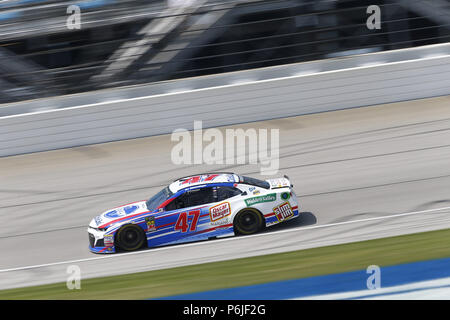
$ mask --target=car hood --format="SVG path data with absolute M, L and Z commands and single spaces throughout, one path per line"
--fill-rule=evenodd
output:
M 146 200 L 137 202 L 118 207 L 108 210 L 96 217 L 91 221 L 90 226 L 95 228 L 102 227 L 116 221 L 128 220 L 126 219 L 133 217 L 142 213 L 148 212 L 146 204 Z

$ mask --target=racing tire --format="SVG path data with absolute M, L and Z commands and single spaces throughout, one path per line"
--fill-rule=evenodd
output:
M 258 210 L 254 209 L 244 209 L 235 216 L 234 221 L 234 230 L 237 235 L 248 235 L 253 234 L 259 231 L 263 228 L 264 224 L 264 219 L 262 215 Z
M 144 246 L 146 239 L 145 233 L 140 227 L 136 225 L 130 224 L 120 228 L 116 235 L 117 247 L 125 251 L 133 251 L 139 249 Z

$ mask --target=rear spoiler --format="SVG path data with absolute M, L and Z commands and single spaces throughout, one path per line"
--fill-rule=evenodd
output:
M 294 187 L 291 181 L 287 175 L 282 176 L 287 179 L 287 181 L 288 179 L 290 183 L 291 182 L 290 188 L 291 186 L 291 188 Z

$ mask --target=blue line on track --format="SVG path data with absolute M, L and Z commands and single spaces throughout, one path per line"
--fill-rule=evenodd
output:
M 366 273 L 366 270 L 359 270 L 344 273 L 327 275 L 273 282 L 255 285 L 216 290 L 187 294 L 165 297 L 159 299 L 190 300 L 265 300 L 297 298 L 318 295 L 364 290 L 370 292 L 367 288 L 367 279 L 371 274 Z M 381 267 L 381 288 L 407 284 L 415 282 L 444 278 L 450 276 L 450 258 L 431 260 L 385 267 Z M 372 263 L 376 266 L 376 260 Z

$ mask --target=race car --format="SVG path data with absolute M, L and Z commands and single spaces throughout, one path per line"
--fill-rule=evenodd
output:
M 90 250 L 95 253 L 113 253 L 119 251 L 132 251 L 147 247 L 153 247 L 237 235 L 250 235 L 270 226 L 290 220 L 299 216 L 299 209 L 296 195 L 293 190 L 293 186 L 287 176 L 275 179 L 261 180 L 232 173 L 207 173 L 181 178 L 176 180 L 146 201 L 139 201 L 111 209 L 93 218 L 88 228 Z

